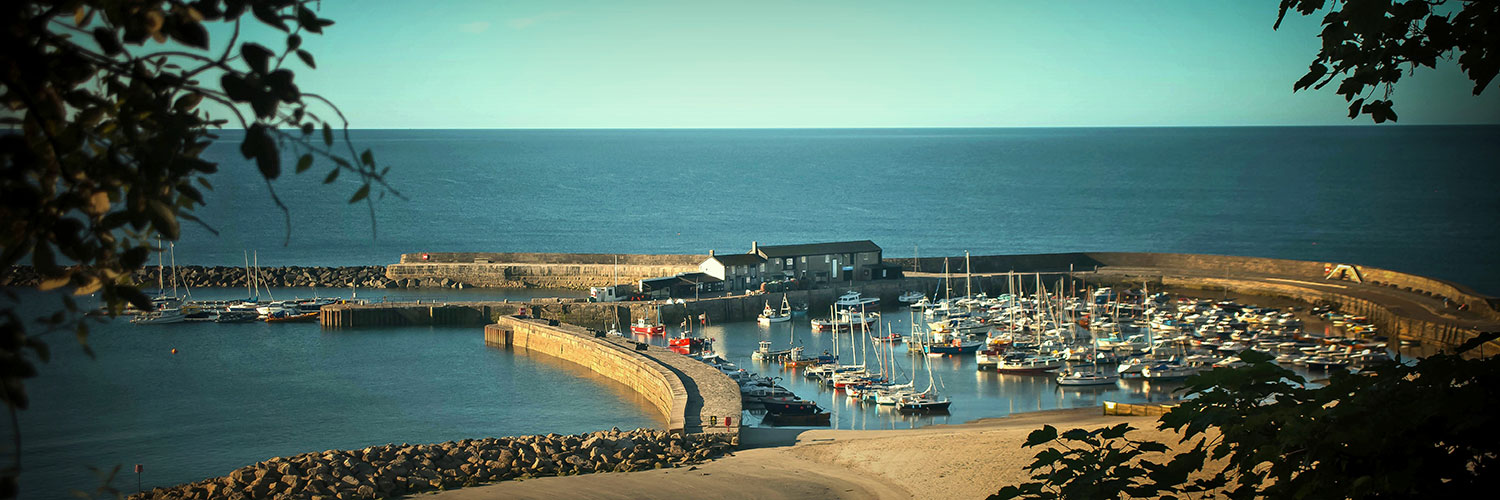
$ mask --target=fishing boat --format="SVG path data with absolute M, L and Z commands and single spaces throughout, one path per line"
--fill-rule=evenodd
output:
M 131 319 L 131 323 L 141 325 L 149 325 L 164 324 L 181 323 L 185 321 L 185 316 L 181 309 L 176 307 L 167 307 L 144 313 L 137 316 Z
M 786 322 L 790 320 L 792 315 L 792 310 L 787 298 L 783 295 L 783 303 L 780 311 L 774 310 L 766 301 L 763 311 L 757 319 L 758 323 L 763 324 Z
M 630 326 L 632 333 L 644 335 L 660 335 L 665 334 L 665 326 L 659 320 L 654 324 L 648 324 L 646 318 L 638 318 L 636 322 Z
M 266 316 L 265 321 L 269 323 L 304 322 L 314 322 L 318 320 L 320 313 L 316 311 L 310 312 L 300 312 L 295 309 L 280 309 Z
M 833 318 L 825 319 L 820 318 L 811 320 L 813 331 L 828 331 L 832 330 L 847 331 L 856 328 L 865 327 L 879 319 L 879 313 L 866 313 L 855 311 L 842 310 L 837 312 Z
M 694 349 L 702 349 L 713 343 L 713 339 L 701 337 L 693 337 L 691 331 L 685 330 L 679 333 L 677 337 L 668 340 L 669 347 L 680 347 Z
M 897 301 L 906 304 L 914 304 L 925 299 L 927 297 L 922 292 L 916 291 L 909 291 L 898 296 Z
M 948 354 L 971 354 L 977 352 L 984 342 L 977 340 L 962 339 L 956 338 L 946 342 L 936 343 L 927 343 L 922 346 L 924 352 L 931 354 L 945 355 Z
M 259 315 L 253 311 L 234 311 L 227 310 L 220 311 L 214 315 L 213 321 L 216 323 L 244 323 L 259 321 Z
M 996 371 L 1002 373 L 1041 373 L 1061 368 L 1064 363 L 1063 359 L 1055 356 L 1035 355 L 1018 355 L 1004 357 L 996 366 Z
M 807 415 L 816 413 L 821 410 L 815 402 L 801 399 L 794 397 L 785 397 L 783 398 L 770 398 L 761 402 L 768 413 L 780 415 Z
M 831 414 L 827 412 L 822 411 L 805 414 L 769 413 L 763 418 L 762 422 L 768 425 L 777 426 L 829 426 L 831 422 Z
M 802 351 L 802 347 L 795 347 L 787 349 L 777 350 L 772 350 L 770 341 L 760 341 L 758 349 L 751 353 L 751 359 L 758 361 L 780 361 L 797 359 Z
M 836 308 L 840 310 L 868 310 L 873 311 L 879 309 L 880 298 L 876 297 L 863 297 L 860 292 L 851 290 L 840 296 L 835 303 Z
M 1060 373 L 1057 379 L 1058 385 L 1065 386 L 1079 386 L 1110 385 L 1115 384 L 1120 378 L 1116 375 L 1112 375 L 1095 372 L 1072 371 L 1068 372 Z
M 1183 379 L 1195 374 L 1198 372 L 1198 368 L 1185 365 L 1180 363 L 1167 362 L 1148 365 L 1141 370 L 1141 377 L 1148 380 L 1172 380 Z

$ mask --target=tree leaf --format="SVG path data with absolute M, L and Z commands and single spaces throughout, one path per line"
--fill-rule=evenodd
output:
M 172 38 L 187 46 L 204 50 L 208 50 L 209 38 L 209 34 L 202 24 L 197 22 L 188 22 L 177 25 L 173 33 Z
M 258 74 L 266 74 L 268 70 L 269 59 L 274 56 L 274 53 L 268 49 L 258 44 L 250 42 L 247 42 L 241 45 L 240 53 L 253 73 Z
M 323 182 L 324 184 L 328 184 L 334 182 L 337 178 L 339 174 L 340 169 L 336 167 L 326 176 Z
M 1049 442 L 1056 439 L 1058 434 L 1056 428 L 1050 425 L 1046 425 L 1042 428 L 1031 432 L 1028 436 L 1026 442 L 1021 446 L 1026 447 L 1030 447 Z
M 253 16 L 265 24 L 276 28 L 284 32 L 289 31 L 287 26 L 279 15 L 278 9 L 274 7 L 268 2 L 255 2 L 249 6 Z
M 362 164 L 373 167 L 375 164 L 372 151 L 367 149 L 361 153 L 360 160 Z
M 323 141 L 326 146 L 332 146 L 334 139 L 332 129 L 330 125 L 325 122 L 322 129 Z
M 296 166 L 295 173 L 299 174 L 309 169 L 313 163 L 313 157 L 309 152 L 300 157 Z
M 180 228 L 175 211 L 168 205 L 160 200 L 153 199 L 148 202 L 152 224 L 157 231 L 162 234 L 162 237 L 169 240 L 176 240 L 180 235 Z
M 278 177 L 280 172 L 279 156 L 275 142 L 270 136 L 265 126 L 257 124 L 247 130 L 246 135 L 241 145 L 242 154 L 247 158 L 254 158 L 264 178 L 272 180 Z
M 144 311 L 154 310 L 154 305 L 152 300 L 134 286 L 122 285 L 115 288 L 115 293 L 135 307 Z
M 301 49 L 297 49 L 296 53 L 299 59 L 310 68 L 316 69 L 315 61 L 312 54 L 308 51 Z
M 110 56 L 114 56 L 120 53 L 122 49 L 121 45 L 114 30 L 103 27 L 97 27 L 92 32 L 93 38 L 105 55 Z
M 367 197 L 370 189 L 370 185 L 366 184 L 356 191 L 349 201 L 350 204 L 355 203 Z

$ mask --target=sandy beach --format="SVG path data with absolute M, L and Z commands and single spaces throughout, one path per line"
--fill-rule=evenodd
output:
M 1023 468 L 1038 450 L 1021 448 L 1028 432 L 1049 424 L 1060 429 L 1093 428 L 1127 422 L 1140 429 L 1132 437 L 1175 442 L 1168 434 L 1155 430 L 1156 417 L 1103 416 L 1099 407 L 1029 413 L 956 425 L 906 430 L 816 430 L 748 429 L 742 435 L 742 451 L 696 467 L 625 473 L 608 473 L 512 481 L 421 496 L 444 500 L 466 500 L 504 498 L 644 499 L 657 498 L 773 499 L 829 498 L 850 499 L 981 499 L 1003 486 L 1028 480 Z

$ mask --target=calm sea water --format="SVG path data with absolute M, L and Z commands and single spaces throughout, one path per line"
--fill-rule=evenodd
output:
M 353 186 L 330 190 L 319 184 L 329 165 L 273 183 L 291 207 L 291 244 L 282 246 L 286 229 L 253 166 L 239 157 L 233 131 L 205 154 L 224 165 L 202 217 L 224 232 L 219 238 L 190 227 L 178 248 L 179 263 L 238 264 L 245 250 L 258 250 L 263 265 L 395 263 L 400 253 L 427 251 L 509 251 L 639 253 L 746 252 L 752 240 L 766 245 L 871 238 L 891 256 L 1104 251 L 1188 252 L 1353 262 L 1452 279 L 1491 293 L 1500 293 L 1500 236 L 1494 220 L 1500 212 L 1499 126 L 1403 127 L 1372 127 L 746 130 L 356 130 L 358 146 L 372 149 L 406 199 L 387 198 L 376 205 L 377 234 L 373 240 L 368 207 L 346 205 Z
M 627 387 L 557 359 L 484 346 L 481 332 L 472 328 L 367 328 L 349 331 L 322 331 L 317 324 L 186 324 L 141 326 L 118 320 L 95 325 L 89 340 L 98 357 L 89 360 L 68 333 L 50 335 L 53 359 L 39 367 L 42 374 L 27 385 L 32 407 L 20 413 L 25 455 L 21 498 L 67 498 L 71 489 L 91 490 L 101 484 L 88 468 L 123 466 L 115 486 L 135 492 L 134 463 L 144 465 L 144 487 L 170 485 L 226 474 L 236 468 L 269 458 L 330 449 L 347 449 L 394 442 L 429 443 L 468 438 L 545 433 L 578 433 L 611 428 L 660 427 L 660 413 Z M 507 294 L 455 293 L 442 297 L 394 292 L 392 298 L 470 300 L 566 295 L 568 291 L 531 291 Z M 197 290 L 199 298 L 243 298 L 244 290 Z M 275 290 L 277 297 L 311 296 L 304 290 Z M 28 308 L 51 307 L 50 301 L 36 305 L 37 293 L 28 293 Z

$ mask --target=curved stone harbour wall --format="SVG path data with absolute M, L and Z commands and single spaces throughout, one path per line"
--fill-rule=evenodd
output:
M 556 357 L 588 368 L 604 376 L 630 387 L 663 413 L 666 431 L 676 433 L 684 432 L 688 396 L 686 387 L 680 379 L 668 369 L 635 352 L 595 338 L 587 329 L 538 319 L 524 319 L 507 316 L 484 328 L 486 345 L 523 348 Z

